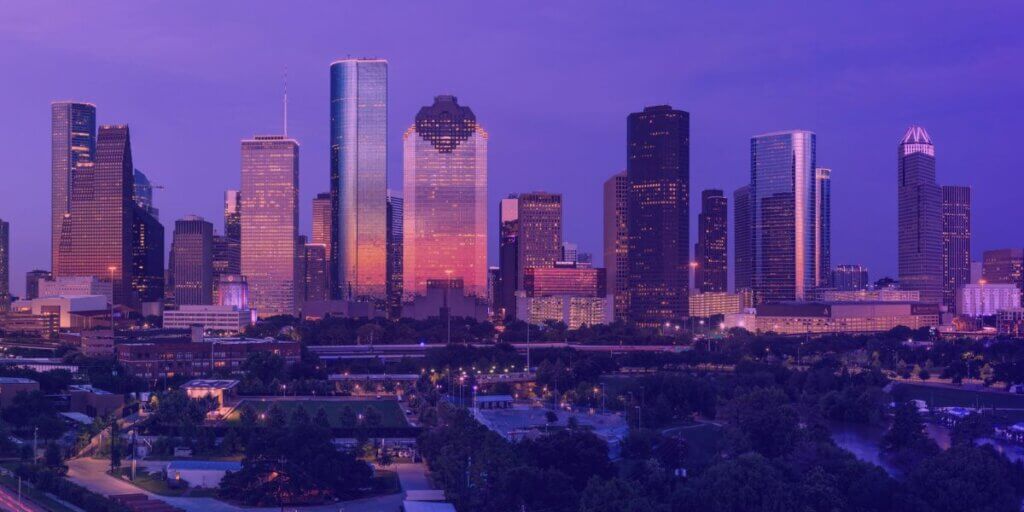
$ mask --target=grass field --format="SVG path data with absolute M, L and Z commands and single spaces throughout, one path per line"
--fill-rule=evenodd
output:
M 341 422 L 341 413 L 345 407 L 350 407 L 356 415 L 365 414 L 368 407 L 373 407 L 380 413 L 382 420 L 380 428 L 399 428 L 408 426 L 404 413 L 396 401 L 392 400 L 370 400 L 277 400 L 273 401 L 251 400 L 243 400 L 225 420 L 229 423 L 234 423 L 240 421 L 240 414 L 244 407 L 248 406 L 258 413 L 267 411 L 275 403 L 289 418 L 296 407 L 303 407 L 311 418 L 315 417 L 319 409 L 324 408 L 333 428 L 344 428 Z
M 925 401 L 931 407 L 964 407 L 990 409 L 996 409 L 999 415 L 1012 422 L 1024 421 L 1024 395 L 1010 393 L 999 391 L 982 391 L 967 389 L 928 386 L 915 384 L 899 383 L 894 386 L 892 396 L 897 401 L 903 401 L 916 399 Z

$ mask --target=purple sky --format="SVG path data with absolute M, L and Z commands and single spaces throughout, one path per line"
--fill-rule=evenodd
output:
M 647 105 L 667 103 L 691 113 L 692 216 L 695 222 L 700 189 L 716 187 L 731 191 L 749 180 L 749 136 L 768 131 L 803 127 L 817 132 L 819 165 L 833 168 L 833 263 L 866 263 L 874 278 L 896 272 L 896 142 L 910 122 L 925 125 L 937 146 L 939 182 L 974 187 L 974 251 L 1023 244 L 1021 121 L 1024 117 L 1024 39 L 1018 27 L 1024 11 L 1021 2 L 991 2 L 976 10 L 967 3 L 880 3 L 873 7 L 819 3 L 750 2 L 746 7 L 676 2 L 515 2 L 500 10 L 491 2 L 197 2 L 27 2 L 0 6 L 0 149 L 0 217 L 12 223 L 12 289 L 21 294 L 26 270 L 49 266 L 49 102 L 60 98 L 96 102 L 100 123 L 130 123 L 136 165 L 162 186 L 155 198 L 169 239 L 174 220 L 192 212 L 208 218 L 220 229 L 222 190 L 239 186 L 239 139 L 255 134 L 280 132 L 282 73 L 289 68 L 290 134 L 301 142 L 302 232 L 309 232 L 310 198 L 328 189 L 328 67 L 333 58 L 376 55 L 390 60 L 389 182 L 401 188 L 401 136 L 417 111 L 437 94 L 450 93 L 472 108 L 490 135 L 489 221 L 493 237 L 497 199 L 511 192 L 546 190 L 564 193 L 566 238 L 601 258 L 601 182 L 625 166 L 625 116 Z

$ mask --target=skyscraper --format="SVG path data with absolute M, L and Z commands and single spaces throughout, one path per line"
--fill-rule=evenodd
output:
M 753 288 L 754 255 L 753 248 L 753 234 L 752 225 L 753 219 L 752 200 L 752 188 L 748 185 L 736 189 L 733 195 L 734 199 L 733 204 L 734 213 L 733 217 L 734 229 L 734 257 L 733 261 L 734 273 L 734 287 L 736 291 Z
M 515 294 L 518 284 L 518 241 L 519 229 L 518 206 L 518 196 L 513 195 L 500 200 L 498 212 L 499 252 L 499 274 L 495 290 L 494 311 L 499 320 L 515 316 L 516 308 Z
M 332 63 L 330 71 L 330 138 L 331 190 L 336 230 L 330 258 L 338 266 L 336 284 L 341 288 L 341 297 L 347 299 L 386 299 L 386 255 L 387 123 L 387 61 L 379 59 L 344 59 Z
M 189 305 L 209 305 L 213 303 L 213 227 L 211 223 L 196 215 L 189 215 L 175 222 L 172 246 L 174 254 L 174 293 L 175 301 L 178 306 Z
M 93 162 L 79 161 L 75 169 L 69 208 L 61 234 L 54 277 L 92 276 L 113 282 L 113 299 L 115 304 L 134 305 L 137 299 L 132 292 L 134 214 L 137 206 L 133 199 L 134 179 L 129 129 L 127 125 L 104 125 L 99 128 Z
M 94 104 L 75 102 L 53 102 L 51 106 L 51 268 L 58 273 L 58 252 L 62 228 L 66 214 L 70 211 L 71 191 L 74 171 L 79 163 L 92 162 L 96 147 L 96 108 Z
M 831 274 L 831 169 L 825 168 L 816 168 L 815 173 L 815 261 L 816 272 L 814 284 L 815 288 L 825 288 L 830 286 Z
M 33 270 L 26 273 L 26 299 L 31 300 L 39 297 L 39 282 L 43 280 L 47 280 L 51 278 L 51 272 L 44 270 Z
M 988 284 L 1015 284 L 1019 289 L 1024 290 L 1024 249 L 1018 248 L 989 250 L 983 252 L 983 261 L 982 280 Z
M 756 303 L 805 300 L 814 286 L 818 274 L 816 228 L 818 220 L 816 193 L 817 189 L 815 158 L 816 134 L 803 130 L 794 130 L 754 136 L 751 140 L 751 171 L 753 250 L 753 285 Z
M 331 246 L 332 214 L 331 197 L 330 193 L 320 193 L 312 200 L 312 230 L 311 243 L 323 245 L 327 247 Z
M 955 310 L 957 291 L 963 286 L 971 282 L 971 188 L 966 186 L 941 186 L 942 196 L 943 284 L 943 302 L 951 311 Z
M 689 113 L 666 106 L 645 107 L 643 112 L 629 114 L 627 122 L 627 176 L 629 183 L 628 229 L 629 237 L 629 287 L 630 321 L 642 326 L 654 326 L 680 322 L 688 315 L 689 235 Z
M 401 316 L 403 280 L 403 260 L 404 254 L 403 250 L 404 236 L 404 204 L 403 197 L 397 193 L 389 190 L 387 198 L 387 242 L 388 254 L 387 265 L 388 287 L 387 293 L 389 314 L 393 319 Z
M 485 298 L 487 290 L 487 133 L 479 124 L 470 108 L 459 105 L 455 96 L 436 96 L 433 105 L 421 108 L 413 125 L 404 133 L 404 236 L 403 295 L 425 295 L 428 280 L 462 280 L 465 294 Z
M 236 239 L 220 235 L 213 235 L 213 257 L 212 264 L 215 287 L 220 275 L 235 275 L 241 273 L 241 243 Z
M 712 292 L 728 292 L 728 265 L 727 232 L 728 227 L 727 212 L 727 200 L 722 190 L 710 189 L 702 191 L 702 210 L 698 217 L 698 241 L 695 246 L 696 276 L 696 287 L 701 293 Z
M 327 245 L 312 243 L 306 243 L 304 247 L 304 260 L 302 266 L 304 270 L 304 301 L 327 301 L 330 297 L 330 291 L 328 287 L 328 272 Z
M 0 218 L 0 312 L 6 312 L 10 310 L 11 299 L 10 290 L 10 224 Z
M 132 230 L 133 241 L 132 246 L 132 286 L 138 297 L 140 303 L 163 303 L 165 290 L 164 275 L 164 228 L 158 219 L 159 210 L 155 207 L 153 197 L 153 186 L 146 175 L 136 168 L 133 173 L 133 199 L 135 203 Z M 158 310 L 146 312 L 159 313 Z
M 517 247 L 517 290 L 522 290 L 526 268 L 550 268 L 561 259 L 563 238 L 562 209 L 562 194 L 542 192 L 520 193 L 517 203 L 518 224 Z
M 237 190 L 226 190 L 224 197 L 224 236 L 241 242 L 241 193 Z
M 247 280 L 251 309 L 255 309 L 261 317 L 295 313 L 299 290 L 298 259 L 301 253 L 298 244 L 298 206 L 299 146 L 297 141 L 280 136 L 258 136 L 241 142 L 241 180 L 242 186 L 241 231 L 241 270 Z
M 928 134 L 922 126 L 910 126 L 900 142 L 898 148 L 898 278 L 901 289 L 919 291 L 922 303 L 940 304 L 943 300 L 942 267 L 942 193 L 936 182 L 935 148 Z
M 614 175 L 605 181 L 603 194 L 604 230 L 603 244 L 604 252 L 604 261 L 607 273 L 608 287 L 614 298 L 613 310 L 615 320 L 626 320 L 628 313 L 628 209 L 629 187 L 627 173 L 623 171 Z

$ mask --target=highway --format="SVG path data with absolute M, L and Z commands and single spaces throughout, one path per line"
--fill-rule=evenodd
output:
M 31 502 L 27 498 L 23 498 L 19 503 L 16 490 L 9 489 L 5 486 L 0 485 L 0 510 L 14 512 L 47 512 L 46 509 L 40 507 Z
M 399 359 L 409 357 L 424 357 L 427 350 L 445 348 L 445 344 L 378 344 L 374 345 L 312 345 L 307 348 L 323 360 L 339 359 L 367 359 L 371 358 L 392 359 Z M 684 347 L 676 345 L 610 345 L 578 344 L 563 342 L 548 342 L 526 343 L 516 342 L 510 344 L 520 353 L 525 353 L 528 348 L 532 350 L 547 349 L 564 349 L 568 348 L 584 352 L 624 353 L 639 352 L 666 353 L 675 353 L 683 351 Z M 494 348 L 494 344 L 477 343 L 469 345 L 476 348 Z

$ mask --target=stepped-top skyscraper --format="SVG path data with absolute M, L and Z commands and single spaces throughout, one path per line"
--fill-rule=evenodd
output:
M 818 189 L 815 156 L 816 135 L 810 131 L 792 130 L 759 135 L 751 138 L 751 173 L 753 264 L 752 284 L 756 302 L 805 301 L 815 286 L 819 270 L 816 256 L 818 249 L 816 232 L 819 220 L 816 193 Z
M 466 294 L 487 298 L 487 154 L 488 136 L 470 108 L 459 105 L 455 96 L 442 95 L 436 97 L 433 104 L 420 110 L 413 125 L 404 133 L 404 236 L 403 294 L 407 296 L 426 294 L 428 280 L 461 280 Z
M 96 146 L 96 108 L 94 104 L 75 102 L 53 102 L 51 106 L 51 267 L 56 273 L 59 263 L 57 254 L 64 219 L 70 208 L 71 193 L 73 174 L 79 163 L 91 162 L 94 158 Z
M 113 281 L 113 299 L 116 304 L 135 305 L 137 297 L 133 292 L 133 230 L 137 205 L 134 200 L 134 174 L 129 129 L 127 125 L 103 125 L 98 130 L 94 162 L 79 162 L 75 169 L 69 209 L 65 216 L 58 248 L 58 261 L 54 273 L 54 277 L 79 276 L 91 276 Z
M 381 59 L 344 59 L 332 63 L 330 70 L 330 142 L 331 188 L 335 229 L 330 258 L 337 266 L 336 275 L 332 272 L 332 280 L 339 288 L 341 297 L 345 299 L 369 299 L 382 300 L 386 298 L 387 216 L 386 210 L 387 164 L 388 62 Z
M 695 247 L 695 260 L 697 264 L 695 275 L 695 286 L 701 293 L 712 292 L 726 292 L 728 288 L 728 265 L 727 232 L 728 226 L 727 215 L 728 209 L 727 200 L 722 190 L 711 189 L 702 191 L 701 212 L 698 216 L 698 241 Z
M 919 126 L 911 126 L 900 141 L 898 148 L 898 278 L 901 289 L 919 291 L 922 303 L 940 304 L 943 298 L 942 239 L 942 193 L 936 182 L 935 147 L 925 129 Z
M 242 199 L 241 218 L 241 272 L 247 279 L 251 309 L 255 309 L 261 317 L 295 313 L 301 287 L 299 282 L 298 261 L 300 257 L 298 222 L 299 148 L 297 141 L 281 136 L 258 136 L 241 142 L 241 195 Z
M 957 292 L 963 285 L 970 284 L 971 262 L 971 188 L 966 186 L 942 186 L 943 272 L 943 302 L 951 312 L 955 309 Z
M 629 184 L 628 227 L 629 237 L 629 319 L 640 326 L 658 326 L 667 323 L 679 323 L 688 315 L 689 240 L 689 158 L 690 152 L 689 113 L 665 105 L 648 107 L 641 112 L 629 114 L 627 121 L 627 177 Z
M 133 199 L 135 203 L 133 214 L 132 234 L 133 238 L 132 251 L 132 286 L 138 297 L 139 303 L 162 303 L 165 295 L 164 256 L 164 229 L 158 218 L 159 209 L 155 207 L 153 199 L 153 186 L 145 174 L 136 169 L 134 175 Z M 159 312 L 158 305 L 145 309 L 144 314 Z

